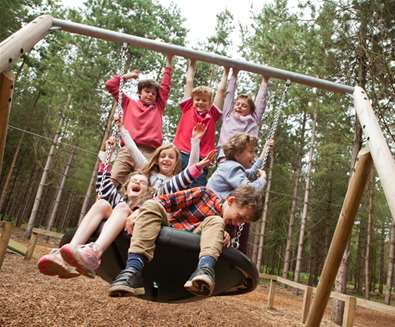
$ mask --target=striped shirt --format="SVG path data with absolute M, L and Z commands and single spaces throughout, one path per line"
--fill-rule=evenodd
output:
M 174 193 L 181 190 L 188 188 L 190 185 L 201 173 L 199 169 L 196 165 L 191 165 L 186 168 L 178 174 L 174 176 L 169 177 L 164 175 L 157 172 L 151 173 L 150 178 L 150 183 L 154 190 L 154 196 L 158 196 L 160 195 Z
M 177 192 L 172 194 L 162 195 L 156 198 L 168 213 L 174 213 L 168 220 L 171 226 L 180 230 L 192 231 L 206 218 L 210 216 L 222 216 L 224 200 L 220 199 L 214 192 L 205 187 L 196 187 L 194 188 Z
M 112 208 L 115 208 L 116 205 L 122 202 L 126 202 L 126 198 L 118 191 L 116 187 L 113 183 L 111 177 L 111 173 L 107 172 L 105 173 L 101 168 L 98 172 L 96 182 L 96 193 L 99 194 L 99 192 L 102 180 L 103 178 L 103 184 L 102 193 L 100 198 L 105 200 L 109 202 Z

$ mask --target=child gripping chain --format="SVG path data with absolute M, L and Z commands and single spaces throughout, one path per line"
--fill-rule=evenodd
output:
M 167 57 L 166 65 L 160 85 L 155 80 L 141 80 L 138 84 L 138 92 L 139 100 L 135 100 L 125 95 L 122 98 L 123 122 L 125 128 L 130 134 L 134 140 L 137 146 L 146 158 L 149 158 L 157 147 L 161 145 L 163 141 L 162 124 L 163 113 L 170 93 L 172 65 L 172 56 L 170 53 Z M 114 163 L 112 171 L 112 177 L 115 185 L 120 185 L 124 183 L 129 173 L 135 169 L 136 164 L 125 147 L 122 147 Z M 119 86 L 121 77 L 117 75 L 105 83 L 107 89 L 114 97 L 117 101 L 119 94 Z M 135 70 L 122 76 L 125 80 L 133 78 L 136 79 L 139 75 L 139 70 Z
M 159 234 L 162 225 L 168 225 L 180 230 L 192 231 L 201 235 L 199 261 L 195 271 L 185 283 L 184 287 L 193 294 L 207 296 L 211 295 L 215 286 L 215 264 L 222 251 L 225 242 L 229 243 L 229 236 L 224 231 L 225 224 L 232 225 L 237 225 L 244 222 L 254 221 L 259 218 L 262 207 L 261 194 L 249 186 L 242 186 L 235 190 L 224 200 L 220 198 L 213 192 L 205 187 L 200 187 L 165 195 L 146 201 L 140 210 L 135 224 L 126 266 L 114 280 L 110 287 L 109 294 L 114 297 L 143 295 L 144 291 L 142 272 L 145 264 L 153 259 L 155 248 L 155 241 Z

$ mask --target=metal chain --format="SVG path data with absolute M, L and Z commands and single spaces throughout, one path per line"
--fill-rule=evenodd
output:
M 282 110 L 285 106 L 285 100 L 288 93 L 289 86 L 291 85 L 291 81 L 287 79 L 286 83 L 281 99 L 280 104 L 274 113 L 274 117 L 273 122 L 268 134 L 267 140 L 273 139 L 277 129 L 281 112 L 282 112 Z M 231 246 L 237 249 L 239 248 L 240 244 L 240 237 L 245 225 L 245 223 L 241 223 L 238 228 L 238 232 L 237 232 L 235 237 L 231 239 Z M 265 150 L 263 157 L 262 170 L 266 165 L 266 163 L 269 155 L 269 151 L 266 147 Z
M 119 91 L 118 96 L 118 100 L 116 109 L 115 114 L 122 122 L 123 111 L 122 110 L 122 103 L 124 91 L 123 90 L 124 83 L 123 76 L 125 73 L 125 68 L 128 48 L 127 43 L 123 43 L 121 51 L 121 65 L 120 69 L 118 73 L 120 77 Z M 119 149 L 120 137 L 120 132 L 118 124 L 115 123 L 115 116 L 112 123 L 112 131 L 111 136 L 113 136 L 115 140 L 114 147 L 115 145 L 115 149 Z M 106 147 L 106 154 L 104 166 L 104 174 L 106 173 L 110 164 L 113 149 L 110 145 Z M 102 177 L 98 192 L 98 195 L 101 199 L 104 185 L 104 176 Z

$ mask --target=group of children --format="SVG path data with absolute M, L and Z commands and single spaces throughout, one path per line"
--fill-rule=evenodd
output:
M 191 60 L 187 72 L 184 99 L 180 102 L 181 116 L 173 144 L 163 144 L 162 119 L 170 91 L 172 66 L 172 56 L 169 54 L 160 86 L 155 80 L 141 80 L 138 85 L 139 100 L 135 100 L 125 95 L 122 99 L 123 119 L 117 119 L 122 139 L 122 146 L 110 172 L 103 163 L 98 172 L 97 187 L 100 197 L 89 210 L 79 226 L 71 242 L 40 258 L 38 266 L 41 273 L 66 278 L 82 275 L 94 277 L 103 253 L 123 229 L 132 235 L 125 269 L 115 278 L 110 287 L 110 296 L 140 295 L 144 293 L 142 272 L 145 264 L 152 260 L 155 249 L 155 241 L 163 224 L 181 230 L 201 234 L 199 261 L 196 269 L 184 285 L 187 290 L 198 295 L 211 295 L 215 286 L 215 264 L 224 246 L 229 246 L 231 237 L 228 231 L 237 229 L 240 224 L 247 224 L 260 218 L 263 189 L 266 183 L 266 176 L 262 166 L 262 157 L 267 148 L 273 145 L 271 139 L 267 142 L 261 156 L 255 157 L 259 125 L 266 105 L 267 93 L 267 80 L 264 76 L 255 102 L 247 95 L 240 95 L 235 99 L 237 71 L 234 67 L 227 87 L 228 71 L 226 67 L 214 99 L 210 88 L 205 86 L 193 87 L 193 80 L 196 69 L 196 62 Z M 116 76 L 106 82 L 106 89 L 118 100 L 120 79 L 138 78 L 139 71 L 135 70 L 123 76 Z M 106 221 L 96 242 L 85 244 L 102 221 Z M 222 116 L 222 124 L 217 149 L 215 143 L 215 131 L 217 123 Z M 208 167 L 217 160 L 219 165 L 207 182 Z M 111 137 L 105 144 L 110 153 L 114 147 L 114 141 Z

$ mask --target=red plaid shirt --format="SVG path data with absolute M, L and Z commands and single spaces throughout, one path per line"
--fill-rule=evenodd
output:
M 192 231 L 206 218 L 210 216 L 222 216 L 223 206 L 224 200 L 220 199 L 214 192 L 205 187 L 197 187 L 190 189 L 176 192 L 172 194 L 168 194 L 157 197 L 157 199 L 168 213 L 174 213 L 171 218 L 168 219 L 170 225 L 175 228 L 181 230 Z

